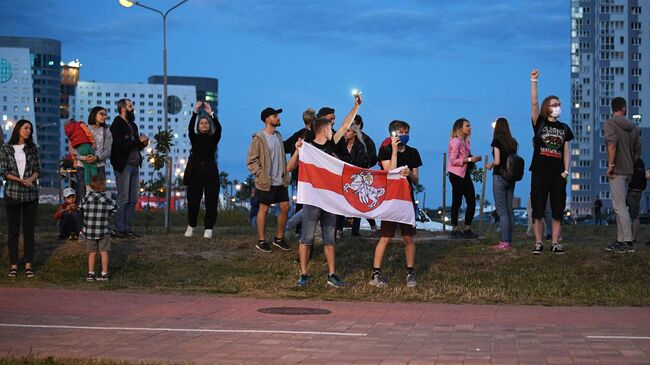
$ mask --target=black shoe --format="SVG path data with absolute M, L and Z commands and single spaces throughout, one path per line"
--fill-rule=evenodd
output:
M 637 252 L 636 251 L 636 249 L 634 247 L 634 242 L 632 241 L 628 241 L 624 242 L 624 243 L 626 247 L 626 252 L 631 253 Z
M 471 231 L 471 229 L 467 229 L 469 230 L 465 230 L 462 234 L 464 239 L 478 239 L 479 237 L 479 236 Z
M 129 231 L 125 233 L 128 237 L 135 238 L 140 238 L 143 236 L 138 234 L 133 231 Z
M 96 277 L 96 274 L 94 273 L 89 273 L 91 272 L 87 273 L 86 280 L 87 282 L 91 282 L 95 281 Z
M 128 233 L 124 232 L 115 231 L 112 233 L 112 237 L 114 238 L 121 239 L 129 238 L 129 237 Z
M 537 255 L 543 254 L 542 253 L 544 248 L 542 243 L 540 242 L 536 242 L 538 243 L 535 243 L 534 249 L 532 253 L 532 254 Z
M 255 247 L 259 250 L 263 252 L 270 253 L 271 251 L 272 253 L 270 243 L 265 240 L 259 240 Z
M 453 231 L 449 234 L 449 238 L 452 239 L 462 239 L 464 238 L 464 234 L 462 232 L 458 231 Z
M 108 273 L 104 273 L 106 274 L 101 274 L 96 277 L 95 280 L 98 281 L 109 281 L 109 277 Z
M 285 242 L 284 238 L 279 238 L 275 237 L 272 243 L 275 246 L 285 251 L 290 251 L 291 249 L 291 247 Z

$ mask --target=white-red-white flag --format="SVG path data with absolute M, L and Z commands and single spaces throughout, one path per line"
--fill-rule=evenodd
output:
M 415 213 L 409 184 L 406 178 L 399 175 L 403 167 L 388 171 L 363 169 L 344 162 L 321 151 L 308 143 L 304 143 L 299 153 L 299 169 L 297 202 L 301 204 L 307 204 L 319 207 L 327 212 L 348 217 L 354 217 L 383 220 L 415 225 Z

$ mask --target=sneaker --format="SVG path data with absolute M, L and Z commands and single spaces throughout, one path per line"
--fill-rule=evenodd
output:
M 291 247 L 285 242 L 284 238 L 279 238 L 275 237 L 272 243 L 275 246 L 285 251 L 290 251 L 291 249 Z
M 86 281 L 89 282 L 95 281 L 96 277 L 96 274 L 94 273 L 88 272 L 86 277 Z
M 344 282 L 334 273 L 335 274 L 328 274 L 327 277 L 327 284 L 328 284 L 337 288 L 339 288 L 344 286 Z
M 211 229 L 205 229 L 204 231 L 204 235 L 203 237 L 207 239 L 212 239 L 213 234 L 213 230 Z
M 406 283 L 407 287 L 415 287 L 417 286 L 417 282 L 415 276 L 415 274 L 411 272 L 408 272 L 406 276 Z
M 17 269 L 15 268 L 11 268 L 8 274 L 9 279 L 10 278 L 16 278 L 17 276 Z
M 611 252 L 612 251 L 616 252 L 625 251 L 624 248 L 625 248 L 624 243 L 617 241 L 615 241 L 610 244 L 604 247 L 603 246 L 603 250 Z
M 308 285 L 310 282 L 310 278 L 309 276 L 305 274 L 301 274 L 298 280 L 297 285 L 302 287 Z
M 98 281 L 109 281 L 109 277 L 108 273 L 103 273 L 99 275 L 98 275 L 95 280 Z
M 471 231 L 471 229 L 467 229 L 469 230 L 465 230 L 462 234 L 462 238 L 467 239 L 475 239 L 479 238 L 479 236 Z
M 626 252 L 631 253 L 637 252 L 636 251 L 636 249 L 634 247 L 634 242 L 632 241 L 628 241 L 624 242 L 624 244 L 626 247 Z
M 265 240 L 259 240 L 255 247 L 259 250 L 263 252 L 269 253 L 272 252 L 271 249 L 270 244 Z
M 555 244 L 552 244 L 551 252 L 557 254 L 563 254 L 566 252 L 561 244 L 557 243 L 553 243 Z
M 112 237 L 115 238 L 122 239 L 127 238 L 129 237 L 128 233 L 124 232 L 116 231 L 112 233 Z
M 536 242 L 538 243 L 535 243 L 534 249 L 532 253 L 535 255 L 539 255 L 542 254 L 543 250 L 543 244 L 540 242 Z
M 129 231 L 127 232 L 126 233 L 127 237 L 134 238 L 140 238 L 143 236 L 139 234 L 138 234 L 133 231 Z
M 188 225 L 186 230 L 184 234 L 185 237 L 192 237 L 194 232 L 194 227 L 192 227 Z
M 369 282 L 370 285 L 378 287 L 385 287 L 388 285 L 386 280 L 384 276 L 379 273 L 375 273 L 377 274 L 373 274 L 372 278 Z
M 25 274 L 26 278 L 35 278 L 35 274 L 31 268 L 25 268 Z
M 464 234 L 462 232 L 458 231 L 452 231 L 449 235 L 449 239 L 462 239 L 464 238 Z
M 500 251 L 507 250 L 511 249 L 513 244 L 502 241 L 497 244 L 498 245 L 494 245 L 493 244 L 492 249 Z

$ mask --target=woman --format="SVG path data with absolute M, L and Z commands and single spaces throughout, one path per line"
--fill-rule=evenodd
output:
M 194 106 L 194 110 L 188 128 L 188 135 L 192 146 L 182 182 L 188 187 L 186 193 L 188 204 L 188 226 L 185 233 L 185 237 L 192 237 L 197 223 L 201 200 L 205 194 L 204 238 L 211 239 L 213 228 L 217 218 L 217 207 L 220 184 L 219 173 L 215 153 L 221 137 L 222 128 L 219 122 L 215 117 L 210 105 L 208 102 L 197 101 Z M 199 111 L 203 108 L 208 115 L 199 117 Z
M 369 160 L 366 146 L 363 140 L 363 135 L 358 124 L 353 123 L 346 131 L 343 138 L 337 143 L 337 155 L 342 156 L 348 156 L 346 161 L 354 165 L 363 168 L 369 168 Z M 361 219 L 359 218 L 353 218 L 352 231 L 351 235 L 356 237 L 361 236 L 359 232 Z M 337 216 L 337 231 L 343 231 L 344 217 Z
M 570 142 L 574 137 L 569 126 L 559 121 L 561 113 L 561 103 L 558 97 L 552 95 L 545 98 L 539 107 L 537 85 L 539 74 L 539 70 L 533 70 L 530 74 L 531 79 L 532 123 L 534 134 L 534 153 L 530 169 L 532 173 L 531 182 L 531 201 L 536 242 L 534 247 L 533 254 L 538 255 L 543 252 L 543 221 L 547 200 L 550 196 L 552 219 L 551 253 L 561 254 L 566 251 L 559 242 L 563 214 L 565 207 L 567 178 L 569 174 L 570 158 Z
M 35 277 L 32 267 L 34 257 L 35 235 L 35 224 L 38 205 L 38 185 L 37 180 L 41 171 L 40 160 L 38 150 L 32 139 L 33 127 L 31 122 L 23 119 L 17 122 L 12 133 L 10 140 L 0 148 L 0 170 L 5 180 L 5 199 L 8 229 L 8 246 L 10 266 L 9 277 L 13 278 L 17 277 L 18 263 L 18 241 L 20 232 L 21 218 L 22 224 L 24 247 L 23 251 L 26 277 L 31 278 Z
M 487 168 L 493 171 L 493 192 L 496 209 L 499 219 L 501 241 L 492 248 L 499 250 L 509 250 L 512 246 L 512 237 L 514 226 L 513 197 L 514 194 L 515 182 L 510 182 L 504 179 L 502 175 L 504 166 L 505 166 L 509 155 L 518 151 L 518 143 L 512 136 L 507 119 L 503 118 L 498 118 L 495 125 L 492 144 L 493 162 L 487 164 Z
M 479 237 L 471 231 L 471 226 L 475 210 L 476 203 L 474 186 L 471 177 L 471 164 L 481 160 L 480 156 L 477 157 L 471 156 L 471 146 L 469 138 L 471 134 L 471 126 L 469 121 L 465 118 L 461 118 L 456 120 L 453 126 L 448 147 L 448 153 L 449 159 L 447 168 L 449 172 L 448 176 L 452 186 L 452 196 L 451 219 L 453 230 L 450 235 L 450 239 L 474 239 Z M 463 197 L 465 197 L 466 207 L 464 226 L 465 230 L 461 233 L 458 222 L 459 210 L 461 206 Z
M 113 139 L 112 135 L 106 124 L 106 120 L 108 116 L 106 109 L 100 106 L 96 106 L 91 109 L 87 120 L 91 134 L 94 138 L 96 146 L 94 155 L 86 156 L 84 162 L 91 163 L 96 163 L 98 175 L 106 177 L 105 170 L 106 159 L 110 158 Z M 82 160 L 84 156 L 81 156 L 76 149 L 71 149 L 76 161 L 77 179 L 77 200 L 80 201 L 86 194 L 85 184 L 81 183 L 84 179 L 84 170 Z

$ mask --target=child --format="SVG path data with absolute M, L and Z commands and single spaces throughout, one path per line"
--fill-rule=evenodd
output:
M 105 193 L 105 179 L 100 175 L 96 175 L 91 178 L 90 186 L 92 190 L 83 199 L 80 207 L 84 212 L 84 228 L 83 232 L 86 240 L 86 250 L 89 254 L 88 259 L 88 273 L 85 281 L 108 281 L 108 253 L 110 250 L 110 240 L 108 216 L 114 215 L 117 210 L 117 203 Z M 97 249 L 100 251 L 102 270 L 101 275 L 95 275 L 94 269 Z
M 78 207 L 76 203 L 76 197 L 75 190 L 69 187 L 63 190 L 63 194 L 65 201 L 57 210 L 53 216 L 59 221 L 59 239 L 64 239 L 77 240 L 79 231 L 78 222 Z
M 93 155 L 95 148 L 95 141 L 90 131 L 84 122 L 80 122 L 71 120 L 64 126 L 65 133 L 69 140 L 71 147 L 76 149 L 81 156 Z M 82 163 L 84 168 L 84 181 L 88 192 L 90 182 L 92 176 L 97 175 L 97 167 L 95 163 L 89 163 L 82 159 Z

